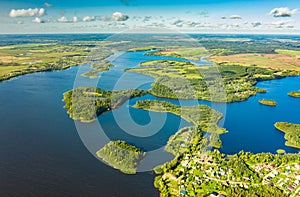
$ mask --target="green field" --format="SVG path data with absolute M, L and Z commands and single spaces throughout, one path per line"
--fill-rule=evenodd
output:
M 260 81 L 281 78 L 287 76 L 293 76 L 299 74 L 297 71 L 279 71 L 268 68 L 263 68 L 252 65 L 253 66 L 244 66 L 233 64 L 222 64 L 214 66 L 197 66 L 189 62 L 165 60 L 152 60 L 154 61 L 142 62 L 140 68 L 127 69 L 128 72 L 135 72 L 151 76 L 155 78 L 155 82 L 152 84 L 152 88 L 148 91 L 155 96 L 174 99 L 195 99 L 219 102 L 233 102 L 246 100 L 250 97 L 259 93 L 265 92 L 266 91 L 253 86 Z
M 298 59 L 300 59 L 300 51 L 298 50 L 278 50 L 280 49 L 276 50 L 275 49 L 276 53 L 281 54 L 290 55 L 296 57 Z
M 281 54 L 233 54 L 235 55 L 221 56 L 212 56 L 210 59 L 214 62 L 218 64 L 234 64 L 246 66 L 252 66 L 254 65 L 258 67 L 265 68 L 270 68 L 276 70 L 289 70 L 300 71 L 300 59 L 295 58 L 294 56 Z
M 74 46 L 71 44 L 65 44 L 67 45 L 59 44 L 52 43 L 50 44 L 30 44 L 16 45 L 4 46 L 0 47 L 0 81 L 9 79 L 19 75 L 41 71 L 60 70 L 83 63 L 89 51 L 86 46 Z
M 175 48 L 163 49 L 156 51 L 152 52 L 148 52 L 147 55 L 154 56 L 167 56 L 179 58 L 183 58 L 191 60 L 198 60 L 202 57 L 205 57 L 210 55 L 210 53 L 203 47 L 195 47 L 191 48 L 185 47 L 181 47 L 179 48 Z

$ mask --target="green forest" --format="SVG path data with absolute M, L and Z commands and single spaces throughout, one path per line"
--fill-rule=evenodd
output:
M 288 95 L 292 97 L 300 98 L 300 89 L 299 91 L 293 92 L 289 92 Z
M 111 141 L 98 151 L 97 150 L 96 155 L 108 164 L 116 169 L 117 169 L 127 174 L 135 174 L 136 172 L 136 168 L 139 162 L 145 157 L 146 153 L 144 152 L 140 149 L 134 146 L 130 145 L 123 141 L 118 140 L 120 141 Z
M 171 103 L 162 101 L 154 100 L 143 100 L 137 102 L 134 107 L 146 110 L 160 112 L 168 112 L 180 116 L 184 119 L 198 127 L 200 130 L 205 132 L 221 134 L 226 132 L 226 129 L 218 127 L 217 122 L 218 124 L 219 120 L 224 116 L 221 113 L 213 109 L 206 105 L 192 106 L 183 106 L 183 107 L 175 105 Z
M 276 122 L 274 126 L 279 130 L 285 133 L 284 138 L 287 140 L 286 143 L 287 146 L 291 146 L 296 148 L 300 148 L 300 124 L 295 124 L 284 122 Z
M 73 90 L 63 93 L 63 101 L 66 103 L 64 107 L 68 110 L 67 112 L 72 119 L 77 120 L 84 122 L 91 122 L 95 120 L 97 116 L 106 111 L 115 109 L 119 107 L 126 101 L 131 98 L 139 97 L 145 95 L 148 91 L 138 90 L 118 90 L 114 91 L 102 90 L 98 88 L 94 87 L 80 87 Z
M 149 92 L 155 96 L 159 97 L 175 99 L 195 99 L 219 102 L 230 102 L 243 101 L 256 94 L 266 92 L 265 90 L 254 87 L 259 81 L 276 79 L 288 76 L 293 76 L 299 74 L 295 71 L 280 71 L 267 68 L 263 68 L 253 65 L 249 66 L 235 65 L 224 63 L 214 66 L 197 66 L 189 62 L 165 60 L 153 60 L 155 61 L 143 62 L 141 64 L 141 68 L 125 69 L 129 72 L 136 72 L 151 76 L 156 79 Z

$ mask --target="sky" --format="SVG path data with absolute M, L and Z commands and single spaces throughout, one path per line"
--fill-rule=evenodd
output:
M 17 34 L 40 33 L 108 33 L 131 32 L 148 32 L 153 31 L 158 33 L 163 32 L 204 33 L 235 33 L 280 34 L 300 34 L 300 1 L 296 0 L 185 0 L 152 0 L 150 1 L 140 0 L 33 0 L 0 0 L 0 34 Z

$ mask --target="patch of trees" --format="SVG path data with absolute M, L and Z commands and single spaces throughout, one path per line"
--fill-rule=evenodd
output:
M 141 149 L 134 146 L 130 145 L 123 141 L 118 140 L 120 141 L 111 141 L 98 151 L 96 152 L 97 156 L 111 166 L 127 174 L 135 174 L 136 172 L 136 168 L 140 161 L 145 157 L 146 153 L 141 150 Z
M 286 144 L 287 146 L 291 146 L 296 148 L 300 148 L 300 124 L 295 124 L 284 122 L 276 122 L 274 126 L 279 130 L 285 133 L 284 139 L 285 138 L 287 140 Z
M 90 122 L 95 120 L 97 116 L 106 111 L 115 109 L 119 107 L 126 101 L 129 99 L 145 95 L 148 91 L 140 90 L 118 90 L 114 91 L 102 90 L 98 88 L 94 87 L 80 87 L 73 90 L 64 93 L 63 101 L 66 103 L 64 107 L 68 110 L 67 114 L 68 113 L 72 119 L 77 120 L 84 122 Z

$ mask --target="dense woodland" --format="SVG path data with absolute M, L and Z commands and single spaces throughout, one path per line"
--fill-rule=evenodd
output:
M 222 36 L 218 37 L 207 39 L 200 39 L 200 44 L 210 51 L 214 55 L 228 55 L 244 53 L 275 53 L 275 49 L 295 49 L 300 48 L 299 42 L 289 42 L 283 41 L 278 38 L 264 38 L 257 36 L 253 37 L 245 37 L 241 38 L 237 37 L 232 37 L 231 39 L 227 37 L 221 38 Z M 197 35 L 194 36 L 197 37 Z
M 130 145 L 123 141 L 118 140 L 120 141 L 112 141 L 107 144 L 96 153 L 97 156 L 102 159 L 111 166 L 127 174 L 135 174 L 136 172 L 136 168 L 139 162 L 145 157 L 146 153 L 144 152 L 140 149 L 134 146 Z
M 284 122 L 276 122 L 274 126 L 279 130 L 285 133 L 284 139 L 285 138 L 287 140 L 286 145 L 288 146 L 297 147 L 295 148 L 300 148 L 300 124 L 295 124 Z
M 192 106 L 178 106 L 171 103 L 162 101 L 154 100 L 141 100 L 143 101 L 138 101 L 135 105 L 136 108 L 140 108 L 145 110 L 161 112 L 169 112 L 180 116 L 184 119 L 193 124 L 203 131 L 205 132 L 221 134 L 226 132 L 226 129 L 218 127 L 217 124 L 219 121 L 223 116 L 221 113 L 213 109 L 206 105 Z
M 103 90 L 93 87 L 80 87 L 73 90 L 64 93 L 64 97 L 63 101 L 66 102 L 65 107 L 68 111 L 68 113 L 72 119 L 81 121 L 86 122 L 94 121 L 98 115 L 108 110 L 116 109 L 126 101 L 131 98 L 133 98 L 145 95 L 148 91 L 138 90 L 127 90 L 111 91 Z

